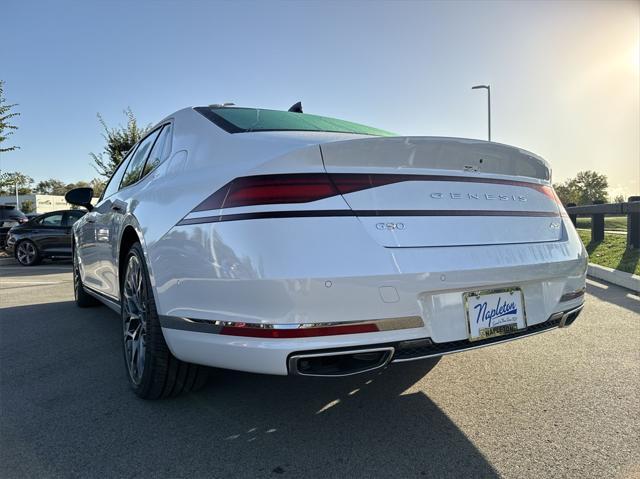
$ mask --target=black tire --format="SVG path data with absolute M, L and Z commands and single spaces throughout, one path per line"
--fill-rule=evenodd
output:
M 74 296 L 76 305 L 81 308 L 95 307 L 101 305 L 100 301 L 88 294 L 84 288 L 79 271 L 78 261 L 76 255 L 75 249 L 74 247 L 73 256 L 73 278 Z
M 135 393 L 143 399 L 156 399 L 176 396 L 202 387 L 206 382 L 208 371 L 206 367 L 181 361 L 171 354 L 163 335 L 152 292 L 148 273 L 140 243 L 136 242 L 131 247 L 126 256 L 121 281 L 121 314 L 123 333 L 123 354 L 129 382 Z M 136 295 L 131 284 L 139 283 L 139 302 L 142 310 L 137 310 L 136 301 L 129 299 Z M 136 268 L 140 271 L 141 277 L 139 282 L 133 280 L 128 284 L 129 277 L 135 278 L 134 272 Z M 135 339 L 142 336 L 142 347 Z
M 42 258 L 40 253 L 36 244 L 30 240 L 26 239 L 21 241 L 15 245 L 15 258 L 21 265 L 26 266 L 34 266 L 40 263 Z

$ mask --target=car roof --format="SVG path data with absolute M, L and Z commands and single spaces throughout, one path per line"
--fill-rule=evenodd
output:
M 67 209 L 63 210 L 58 210 L 42 213 L 41 214 L 41 215 L 59 213 L 63 213 L 73 211 L 79 211 L 84 213 L 86 211 L 78 209 Z
M 0 218 L 23 218 L 25 217 L 24 213 L 19 210 L 13 205 L 0 205 Z

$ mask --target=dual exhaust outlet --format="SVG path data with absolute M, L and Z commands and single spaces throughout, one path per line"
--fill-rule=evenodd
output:
M 291 375 L 324 377 L 336 377 L 353 375 L 381 368 L 387 365 L 391 360 L 395 351 L 394 347 L 378 347 L 380 348 L 364 349 L 294 355 L 289 358 L 289 371 Z

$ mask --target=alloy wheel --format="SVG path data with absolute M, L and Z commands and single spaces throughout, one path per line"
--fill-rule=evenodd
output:
M 132 381 L 137 385 L 141 383 L 145 364 L 146 340 L 146 327 L 147 321 L 145 281 L 140 261 L 136 255 L 131 255 L 128 262 L 123 287 L 123 323 L 124 347 L 127 366 Z
M 80 279 L 78 268 L 78 265 L 77 254 L 74 247 L 73 256 L 73 279 L 74 297 L 77 302 L 78 298 L 78 295 L 80 284 L 79 285 Z
M 20 263 L 24 265 L 29 265 L 33 263 L 37 255 L 36 247 L 31 242 L 27 241 L 23 241 L 18 245 L 17 252 L 17 258 Z

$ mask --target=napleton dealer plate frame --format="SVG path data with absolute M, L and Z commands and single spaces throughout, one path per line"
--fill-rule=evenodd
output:
M 463 293 L 463 301 L 467 330 L 468 340 L 471 342 L 478 341 L 495 337 L 505 336 L 526 330 L 528 326 L 525 302 L 524 294 L 521 287 L 506 287 L 504 288 L 499 288 L 480 290 L 470 291 Z M 484 337 L 473 337 L 471 330 L 471 319 L 469 313 L 469 303 L 468 299 L 473 296 L 477 297 L 500 293 L 519 293 L 520 295 L 522 310 L 522 318 L 524 322 L 524 327 L 515 329 L 510 331 L 500 332 Z

